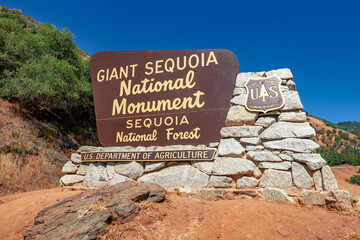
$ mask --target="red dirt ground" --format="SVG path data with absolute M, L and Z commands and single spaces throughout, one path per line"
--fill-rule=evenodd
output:
M 331 211 L 318 207 L 308 207 L 285 204 L 257 199 L 248 200 L 244 199 L 212 201 L 208 201 L 183 197 L 170 193 L 164 203 L 157 204 L 140 203 L 140 214 L 131 221 L 123 225 L 114 223 L 108 228 L 108 232 L 102 239 L 228 239 L 324 239 L 360 239 L 360 214 L 348 214 Z M 38 211 L 65 198 L 79 192 L 62 192 L 60 187 L 55 189 L 42 190 L 11 195 L 0 198 L 0 239 L 21 239 L 24 232 L 33 225 L 34 219 Z M 360 186 L 351 185 L 343 180 L 355 174 L 359 167 L 345 166 L 334 167 L 334 172 L 342 189 L 350 191 L 354 197 L 359 192 Z

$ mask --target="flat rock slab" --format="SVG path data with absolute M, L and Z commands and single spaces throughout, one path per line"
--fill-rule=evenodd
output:
M 164 189 L 153 184 L 145 183 L 138 183 L 133 181 L 129 181 L 109 187 L 85 192 L 72 196 L 61 201 L 40 211 L 35 219 L 35 226 L 24 234 L 24 239 L 95 239 L 100 235 L 105 232 L 107 226 L 111 221 L 116 219 L 125 222 L 129 220 L 136 215 L 138 211 L 135 202 L 145 201 L 152 202 L 162 202 L 165 198 L 166 193 Z

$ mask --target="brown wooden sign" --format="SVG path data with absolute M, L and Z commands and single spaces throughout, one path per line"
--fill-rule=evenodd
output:
M 96 116 L 98 135 L 100 142 L 103 146 L 143 146 L 185 144 L 195 145 L 200 144 L 206 144 L 220 140 L 220 128 L 223 127 L 235 83 L 236 75 L 238 71 L 238 63 L 235 55 L 231 51 L 215 49 L 215 50 L 140 51 L 97 52 L 92 58 L 90 65 Z
M 247 90 L 247 98 L 245 104 L 247 110 L 257 112 L 262 112 L 266 113 L 266 112 L 282 108 L 285 102 L 283 95 L 280 88 L 281 79 L 276 76 L 273 76 L 265 78 L 252 78 L 247 81 L 245 85 Z
M 206 161 L 213 160 L 215 155 L 215 149 L 198 149 L 196 150 L 176 150 L 154 151 L 140 151 L 108 152 L 97 152 L 81 153 L 81 163 L 101 161 L 101 162 L 122 161 Z

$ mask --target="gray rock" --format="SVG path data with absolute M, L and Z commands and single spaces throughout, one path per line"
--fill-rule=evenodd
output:
M 166 163 L 167 162 L 146 162 L 145 165 L 144 169 L 144 173 L 146 173 L 158 170 L 164 167 L 165 167 Z
M 291 151 L 303 153 L 311 153 L 315 151 L 319 146 L 318 144 L 311 140 L 307 139 L 300 139 L 288 138 L 290 139 L 285 139 L 272 141 L 264 142 L 264 147 L 270 149 L 288 150 Z
M 195 168 L 186 163 L 180 163 L 160 170 L 155 172 L 149 173 L 143 176 L 138 179 L 139 182 L 144 182 L 153 183 L 163 187 L 168 188 L 179 186 L 186 186 L 194 188 L 200 188 L 208 186 L 209 176 Z
M 292 171 L 293 181 L 296 187 L 301 188 L 311 188 L 314 184 L 313 179 L 304 166 L 299 163 L 295 162 L 292 162 Z
M 288 90 L 296 91 L 296 85 L 292 80 L 288 80 L 290 81 L 287 81 L 286 86 L 290 89 Z
M 299 199 L 301 204 L 310 205 L 325 205 L 326 202 L 325 201 L 326 196 L 320 192 L 312 190 L 306 190 L 302 192 Z
M 270 169 L 285 170 L 289 170 L 291 167 L 291 163 L 287 161 L 283 161 L 285 162 L 262 162 L 257 166 L 261 169 Z
M 243 95 L 239 95 L 232 98 L 230 102 L 235 105 L 244 106 L 245 106 L 246 96 L 247 95 L 241 94 Z
M 297 91 L 286 91 L 283 93 L 285 102 L 283 109 L 282 107 L 282 110 L 303 110 L 303 106 L 300 99 L 299 95 Z
M 262 173 L 258 167 L 255 167 L 253 174 L 253 177 L 257 178 L 255 179 L 260 179 L 262 175 Z
M 110 186 L 116 185 L 116 184 L 131 180 L 131 179 L 128 178 L 119 174 L 115 173 L 111 180 L 110 181 Z
M 81 164 L 78 169 L 76 173 L 77 175 L 81 175 L 85 176 L 88 166 L 89 165 Z
M 278 117 L 278 121 L 295 122 L 306 122 L 307 120 L 306 113 L 304 112 L 282 112 Z
M 232 178 L 224 176 L 211 176 L 209 180 L 208 188 L 209 187 L 221 188 L 225 188 L 232 187 L 234 184 L 234 180 Z
M 200 189 L 194 196 L 194 197 L 205 200 L 211 201 L 215 201 L 221 199 L 225 199 L 227 190 L 217 189 Z
M 170 146 L 158 147 L 157 148 L 158 151 L 169 150 L 188 150 L 197 149 L 197 147 L 192 145 L 168 145 Z
M 307 138 L 314 137 L 316 134 L 315 130 L 307 122 L 303 123 L 280 122 L 279 122 L 273 124 L 262 132 L 260 135 L 260 139 L 263 140 L 271 140 L 287 138 Z
M 236 82 L 235 86 L 238 87 L 245 87 L 245 85 L 246 81 L 250 78 L 258 78 L 263 76 L 259 76 L 257 73 L 251 72 L 247 72 L 245 73 L 239 73 L 236 78 Z
M 77 175 L 71 174 L 73 175 L 65 175 L 60 178 L 60 181 L 61 185 L 66 186 L 81 182 L 84 180 L 84 176 Z
M 215 175 L 239 175 L 252 174 L 256 165 L 253 162 L 246 159 L 237 158 L 223 157 L 219 157 L 215 159 L 212 172 Z
M 272 70 L 265 73 L 267 77 L 269 77 L 275 75 L 279 77 L 280 79 L 287 80 L 293 79 L 293 76 L 290 70 L 291 69 L 285 68 L 282 69 Z
M 265 128 L 269 127 L 271 125 L 276 122 L 276 117 L 272 116 L 261 116 L 263 117 L 259 117 L 257 121 L 255 122 L 255 126 L 261 126 Z
M 342 210 L 346 210 L 350 209 L 352 205 L 351 200 L 352 199 L 350 193 L 348 191 L 344 190 L 332 190 L 331 192 L 335 197 L 335 198 L 338 202 L 340 207 Z
M 223 127 L 220 132 L 221 136 L 224 137 L 237 137 L 241 138 L 246 137 L 258 137 L 260 132 L 262 131 L 263 127 L 259 126 L 232 126 L 230 127 Z
M 282 85 L 281 84 L 280 89 L 282 92 L 289 91 L 289 88 L 286 86 Z
M 264 147 L 260 145 L 247 145 L 245 149 L 247 151 L 260 151 L 264 149 Z
M 296 161 L 305 163 L 308 167 L 309 169 L 314 171 L 319 169 L 326 165 L 326 161 L 322 158 L 320 154 L 292 154 L 292 156 Z
M 91 163 L 88 168 L 85 175 L 83 185 L 89 187 L 99 187 L 106 186 L 108 181 L 108 177 L 105 165 L 104 164 L 100 162 L 95 162 L 97 163 Z
M 263 174 L 260 180 L 259 186 L 262 187 L 267 187 L 284 188 L 288 188 L 292 186 L 292 179 L 291 172 L 282 171 L 278 170 L 270 169 L 266 169 Z
M 321 169 L 323 184 L 323 186 L 326 191 L 338 190 L 338 187 L 336 179 L 329 166 L 325 166 Z
M 257 145 L 261 143 L 259 142 L 261 142 L 259 138 L 241 138 L 240 141 L 240 143 L 248 144 Z
M 76 173 L 78 168 L 78 165 L 73 164 L 71 161 L 69 161 L 63 166 L 62 171 L 64 173 Z
M 82 146 L 76 151 L 81 152 L 97 152 L 102 151 L 102 147 L 86 146 Z
M 293 203 L 293 201 L 284 191 L 280 189 L 267 187 L 268 188 L 265 188 L 260 191 L 261 195 L 262 198 L 267 200 L 278 201 L 282 202 Z
M 282 160 L 277 155 L 272 152 L 268 151 L 249 151 L 247 154 L 251 159 L 255 161 L 270 162 L 281 162 Z
M 245 177 L 239 178 L 236 182 L 236 187 L 239 188 L 250 188 L 255 187 L 259 184 L 259 180 L 255 178 L 251 177 L 243 176 Z
M 322 171 L 318 170 L 314 172 L 313 176 L 315 188 L 318 191 L 322 191 L 323 189 L 322 177 L 321 172 Z
M 219 144 L 219 142 L 211 142 L 213 143 L 209 143 L 209 147 L 212 148 L 217 148 Z
M 108 175 L 109 179 L 112 179 L 116 173 L 115 170 L 115 162 L 109 162 L 106 164 L 106 168 Z
M 226 139 L 221 139 L 218 149 L 218 152 L 219 156 L 241 157 L 245 152 L 245 148 L 240 144 L 240 142 L 233 138 L 228 138 Z
M 191 165 L 196 168 L 200 170 L 202 172 L 208 175 L 210 175 L 211 174 L 214 162 L 212 160 L 211 162 L 207 161 L 199 161 L 197 162 L 191 162 Z
M 229 111 L 227 115 L 226 120 L 225 122 L 226 126 L 239 126 L 247 124 L 248 125 L 253 125 L 255 122 L 258 116 L 258 113 L 250 112 L 245 109 L 245 107 L 241 106 L 232 106 Z
M 134 162 L 117 162 L 115 165 L 115 172 L 119 173 L 121 175 L 126 176 L 132 179 L 136 179 L 142 175 L 144 171 L 143 167 L 141 164 L 141 163 L 136 162 L 132 161 Z
M 294 159 L 290 156 L 286 154 L 280 154 L 278 155 L 282 160 L 287 161 L 293 161 Z
M 70 158 L 72 162 L 76 164 L 80 164 L 81 160 L 81 155 L 76 153 L 72 153 Z
M 233 96 L 242 95 L 247 93 L 246 88 L 244 87 L 238 88 L 236 87 L 233 92 Z

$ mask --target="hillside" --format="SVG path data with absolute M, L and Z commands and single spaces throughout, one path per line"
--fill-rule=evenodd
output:
M 331 165 L 347 164 L 356 165 L 360 165 L 360 137 L 356 135 L 341 128 L 340 129 L 341 125 L 334 124 L 328 121 L 311 116 L 308 116 L 308 121 L 315 129 L 317 134 L 314 140 L 321 146 L 318 150 L 327 161 Z M 346 125 L 348 129 L 357 129 L 357 125 L 355 121 L 352 125 L 350 121 Z

